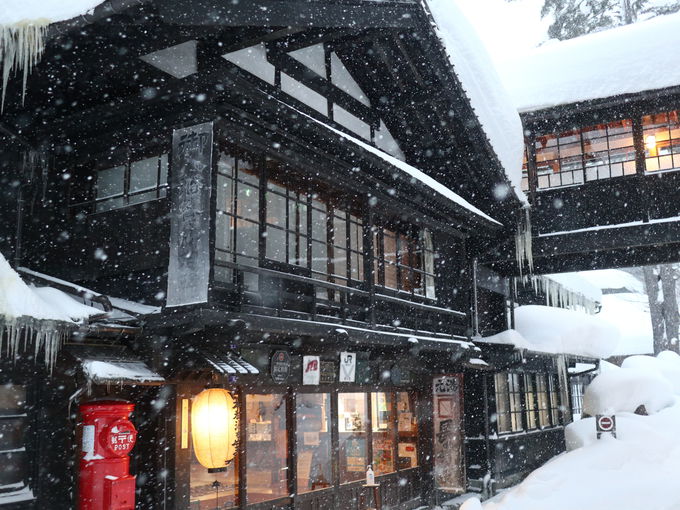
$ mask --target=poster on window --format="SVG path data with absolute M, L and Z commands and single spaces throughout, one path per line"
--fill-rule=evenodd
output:
M 210 261 L 210 214 L 213 135 L 213 126 L 211 122 L 174 130 L 172 145 L 170 228 L 170 250 L 168 270 L 167 297 L 167 306 L 172 307 L 207 302 L 208 296 Z
M 303 385 L 319 385 L 320 381 L 320 376 L 321 372 L 320 365 L 320 356 L 303 356 Z
M 340 373 L 339 382 L 355 382 L 356 366 L 356 353 L 346 352 L 340 352 Z
M 448 492 L 456 492 L 464 489 L 463 435 L 462 412 L 462 375 L 458 374 L 433 378 L 433 409 L 435 434 L 434 439 L 434 448 L 435 464 L 434 469 L 435 481 L 438 489 Z

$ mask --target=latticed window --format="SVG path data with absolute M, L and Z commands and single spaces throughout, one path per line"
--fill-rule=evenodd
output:
M 25 486 L 28 476 L 28 461 L 25 443 L 25 437 L 27 425 L 27 405 L 26 400 L 27 394 L 25 386 L 14 384 L 0 384 L 0 492 L 4 490 L 19 490 Z
M 676 169 L 680 168 L 680 120 L 678 110 L 647 115 L 642 117 L 643 136 L 645 149 L 645 169 L 649 172 Z
M 525 374 L 523 378 L 524 380 L 524 397 L 526 417 L 526 423 L 529 430 L 538 428 L 537 417 L 537 407 L 535 387 L 533 374 Z
M 538 189 L 545 189 L 580 184 L 589 181 L 636 174 L 636 170 L 632 120 L 626 119 L 561 132 L 536 136 L 535 143 Z
M 550 414 L 553 425 L 558 425 L 561 423 L 560 418 L 560 409 L 561 405 L 558 386 L 557 380 L 557 376 L 554 374 L 548 374 L 548 386 L 550 401 Z
M 503 433 L 519 431 L 523 430 L 522 415 L 524 411 L 522 404 L 522 393 L 519 374 L 509 373 L 501 373 L 495 375 L 496 416 L 496 420 L 498 433 Z
M 118 165 L 100 169 L 97 173 L 96 186 L 96 212 L 107 211 L 166 197 L 167 193 L 168 163 L 168 154 L 161 154 L 141 159 L 128 158 L 121 161 Z
M 550 412 L 550 403 L 548 393 L 547 379 L 545 374 L 536 374 L 536 385 L 539 421 L 539 426 L 542 428 L 548 427 L 552 424 Z

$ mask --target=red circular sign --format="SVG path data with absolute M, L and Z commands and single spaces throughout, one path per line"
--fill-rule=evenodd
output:
M 614 422 L 612 418 L 608 416 L 602 416 L 598 419 L 598 423 L 600 430 L 607 432 L 612 430 L 614 425 Z
M 104 447 L 111 453 L 117 456 L 125 456 L 131 451 L 135 444 L 136 440 L 137 432 L 132 423 L 126 419 L 120 419 L 111 424 L 102 431 L 101 441 Z

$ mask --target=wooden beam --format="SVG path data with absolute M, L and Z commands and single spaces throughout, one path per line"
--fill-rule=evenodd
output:
M 417 13 L 421 10 L 416 2 L 396 2 L 390 1 L 353 3 L 304 1 L 296 0 L 251 0 L 235 3 L 210 0 L 169 0 L 158 4 L 159 13 L 164 22 L 179 25 L 224 26 L 331 27 L 346 28 L 410 28 L 416 23 Z

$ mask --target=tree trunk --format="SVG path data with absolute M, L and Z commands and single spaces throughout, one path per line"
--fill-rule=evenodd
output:
M 671 264 L 665 264 L 660 266 L 660 277 L 663 295 L 663 312 L 667 344 L 667 348 L 678 352 L 678 334 L 680 326 L 680 316 L 678 312 L 678 305 L 676 291 L 676 284 L 675 273 Z
M 655 271 L 658 266 L 644 266 L 643 271 L 646 291 L 648 297 L 653 334 L 654 354 L 657 354 L 667 348 L 664 332 L 664 320 L 662 303 L 659 299 L 659 285 L 658 287 L 659 278 Z

